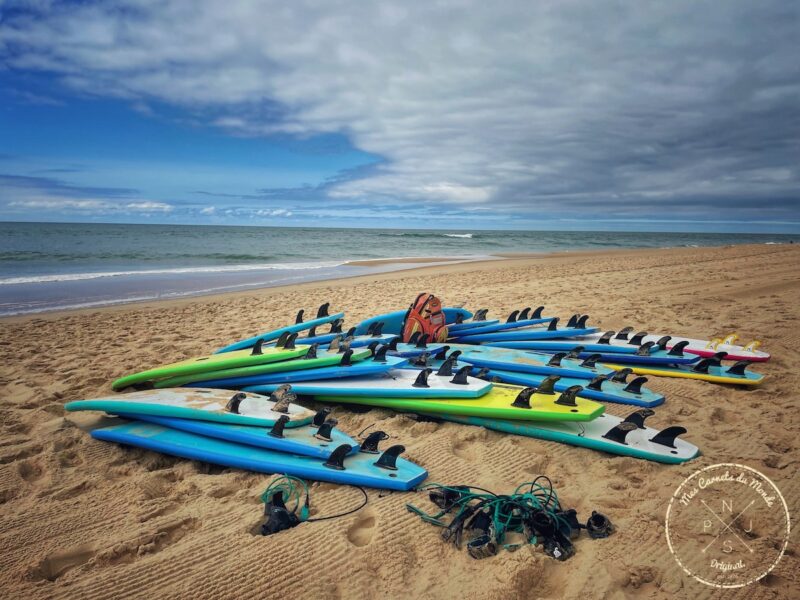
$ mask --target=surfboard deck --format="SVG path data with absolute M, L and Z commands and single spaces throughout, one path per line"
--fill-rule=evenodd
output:
M 200 388 L 173 388 L 164 390 L 150 390 L 97 399 L 76 401 L 65 404 L 65 408 L 68 412 L 86 410 L 101 411 L 113 414 L 123 413 L 202 420 L 233 424 L 272 427 L 279 418 L 285 414 L 289 416 L 288 428 L 306 425 L 312 421 L 315 412 L 295 404 L 290 404 L 286 413 L 277 412 L 272 410 L 275 404 L 269 397 L 253 393 L 245 393 L 243 398 L 238 404 L 237 412 L 232 412 L 226 408 L 235 394 L 227 390 Z
M 354 404 L 388 408 L 404 412 L 423 412 L 433 414 L 449 414 L 520 420 L 561 420 L 590 421 L 604 412 L 604 406 L 593 401 L 578 397 L 574 398 L 575 406 L 567 406 L 554 403 L 561 395 L 531 394 L 529 400 L 531 408 L 520 408 L 512 405 L 518 396 L 525 388 L 496 383 L 490 392 L 476 399 L 448 399 L 400 398 L 381 398 L 369 396 L 332 396 L 318 395 L 313 397 L 320 402 Z
M 564 358 L 557 364 L 548 364 L 553 359 L 552 355 L 488 346 L 451 345 L 451 350 L 459 350 L 463 353 L 459 358 L 459 362 L 492 369 L 530 373 L 542 375 L 556 375 L 581 379 L 591 380 L 600 375 L 607 375 L 613 373 L 613 369 L 597 364 L 593 366 L 582 366 L 582 360 Z
M 427 477 L 426 470 L 403 458 L 397 458 L 395 464 L 396 470 L 385 469 L 377 466 L 379 455 L 360 453 L 344 458 L 342 471 L 326 466 L 322 459 L 292 454 L 230 442 L 173 429 L 154 424 L 135 421 L 94 430 L 91 434 L 95 439 L 137 447 L 193 460 L 256 472 L 285 474 L 311 480 L 376 488 L 403 491 L 413 488 Z
M 673 367 L 667 366 L 655 366 L 627 365 L 604 363 L 606 367 L 614 369 L 629 367 L 635 374 L 694 379 L 715 383 L 750 386 L 759 386 L 763 381 L 764 375 L 750 371 L 745 371 L 741 376 L 732 374 L 728 372 L 729 367 L 722 366 L 718 367 L 713 366 L 709 368 L 707 373 L 701 373 L 694 371 L 692 366 L 678 365 Z
M 524 329 L 481 334 L 471 334 L 458 337 L 455 341 L 468 344 L 478 344 L 487 342 L 516 341 L 534 340 L 560 338 L 570 338 L 584 336 L 595 332 L 598 329 L 593 327 L 581 328 L 556 328 L 551 330 L 544 327 L 539 328 Z
M 674 438 L 671 446 L 651 441 L 659 434 L 658 430 L 647 427 L 637 427 L 626 434 L 622 442 L 604 437 L 611 430 L 618 426 L 624 419 L 608 414 L 604 414 L 589 422 L 546 422 L 516 421 L 452 415 L 431 415 L 431 416 L 458 423 L 483 427 L 497 431 L 579 446 L 623 456 L 627 456 L 669 464 L 678 464 L 691 460 L 701 453 L 696 446 L 680 438 Z M 671 436 L 666 434 L 667 442 Z

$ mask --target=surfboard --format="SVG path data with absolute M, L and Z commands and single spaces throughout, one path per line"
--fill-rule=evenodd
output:
M 696 446 L 678 437 L 686 432 L 685 428 L 677 426 L 666 428 L 660 431 L 644 425 L 644 420 L 654 412 L 648 409 L 641 409 L 624 419 L 608 414 L 604 414 L 589 422 L 543 422 L 519 421 L 450 415 L 430 415 L 434 418 L 470 425 L 480 426 L 502 432 L 589 448 L 614 454 L 670 464 L 680 464 L 696 457 L 701 453 Z
M 329 305 L 326 303 L 319 307 L 316 319 L 303 322 L 303 310 L 299 311 L 296 320 L 296 324 L 269 331 L 239 341 L 219 349 L 213 353 L 218 354 L 241 350 L 252 347 L 260 340 L 267 342 L 278 339 L 283 333 L 296 333 L 308 330 L 314 327 L 330 323 L 344 318 L 344 313 L 342 312 L 331 315 L 328 312 Z
M 393 398 L 426 398 L 457 399 L 480 398 L 491 391 L 493 383 L 472 377 L 467 377 L 465 372 L 462 377 L 463 383 L 453 383 L 456 379 L 456 375 L 440 376 L 430 371 L 395 369 L 376 376 L 364 377 L 350 377 L 343 379 L 317 380 L 292 384 L 292 391 L 297 394 L 315 396 L 321 395 L 334 396 L 351 396 Z M 247 389 L 262 393 L 275 391 L 277 384 L 255 386 Z
M 335 420 L 327 420 L 330 408 L 318 413 L 311 424 L 299 427 L 285 428 L 280 420 L 271 428 L 226 424 L 190 419 L 184 419 L 137 414 L 119 414 L 123 419 L 142 421 L 211 438 L 221 439 L 233 443 L 269 449 L 281 452 L 325 459 L 329 458 L 334 449 L 344 444 L 351 446 L 351 450 L 348 455 L 358 452 L 360 446 L 358 442 L 335 427 Z
M 449 414 L 520 420 L 561 420 L 588 421 L 603 413 L 604 406 L 593 401 L 577 397 L 578 387 L 560 394 L 536 394 L 534 389 L 495 383 L 493 389 L 485 395 L 475 399 L 382 398 L 371 396 L 334 396 L 318 395 L 314 398 L 320 402 L 354 404 L 388 408 L 405 412 L 423 412 L 433 414 Z
M 473 334 L 471 329 L 466 331 L 467 335 L 458 336 L 456 342 L 470 344 L 480 344 L 488 342 L 515 341 L 522 341 L 559 338 L 569 338 L 585 336 L 598 330 L 593 327 L 570 327 L 558 328 L 559 318 L 552 318 L 547 327 L 537 326 L 525 327 L 508 331 L 498 331 L 490 333 Z
M 657 341 L 666 337 L 670 338 L 666 345 L 667 350 L 678 344 L 686 343 L 683 352 L 706 358 L 712 357 L 718 352 L 726 352 L 728 360 L 739 361 L 762 362 L 770 360 L 771 355 L 759 349 L 761 342 L 757 340 L 752 341 L 745 345 L 739 345 L 735 343 L 738 339 L 738 335 L 734 333 L 727 336 L 710 340 L 704 340 L 675 335 L 671 336 L 641 332 L 633 334 L 634 328 L 626 327 L 610 338 L 609 343 L 617 347 L 625 347 L 635 341 L 635 345 L 651 341 Z M 603 334 L 595 333 L 583 337 L 580 342 L 596 342 Z
M 405 309 L 372 317 L 363 321 L 356 326 L 356 335 L 364 335 L 368 333 L 369 328 L 379 322 L 383 322 L 382 332 L 397 335 L 401 333 L 407 310 Z M 470 318 L 474 315 L 469 311 L 461 308 L 449 307 L 444 307 L 443 312 L 447 323 L 455 322 L 459 318 L 465 320 Z
M 670 350 L 663 350 L 653 342 L 648 342 L 640 346 L 630 346 L 631 353 L 627 347 L 616 347 L 600 344 L 581 344 L 576 341 L 529 341 L 525 342 L 491 342 L 483 345 L 531 351 L 552 354 L 563 352 L 571 353 L 582 359 L 593 357 L 598 363 L 607 361 L 627 364 L 658 365 L 691 364 L 701 360 L 697 355 L 684 355 L 678 346 Z
M 541 313 L 544 307 L 539 307 L 530 315 L 530 308 L 526 308 L 521 311 L 517 310 L 513 311 L 504 323 L 496 320 L 494 322 L 472 323 L 467 328 L 455 326 L 447 328 L 453 338 L 469 335 L 488 333 L 522 328 L 545 324 L 553 320 L 556 317 L 542 317 Z M 581 326 L 584 326 L 588 316 L 583 321 Z
M 315 351 L 311 359 L 308 354 L 295 359 L 251 366 L 217 370 L 196 374 L 166 378 L 155 382 L 154 387 L 159 389 L 173 387 L 179 387 L 187 384 L 238 377 L 245 377 L 249 376 L 298 370 L 304 370 L 331 366 L 340 364 L 345 356 L 344 352 Z M 368 359 L 372 353 L 369 349 L 360 349 L 347 353 L 347 360 L 356 362 Z
M 352 450 L 347 444 L 340 445 L 326 461 L 318 458 L 285 453 L 198 435 L 149 423 L 133 421 L 128 423 L 93 430 L 91 434 L 95 439 L 137 447 L 193 460 L 256 472 L 285 474 L 307 479 L 334 483 L 403 491 L 413 488 L 427 478 L 426 470 L 398 456 L 405 448 L 400 445 L 393 446 L 380 455 L 361 452 L 351 456 L 344 456 Z
M 70 412 L 84 410 L 101 411 L 113 414 L 124 413 L 203 420 L 235 424 L 271 427 L 285 414 L 290 420 L 284 425 L 289 428 L 309 424 L 314 416 L 314 412 L 295 404 L 289 403 L 287 407 L 279 406 L 280 411 L 275 411 L 276 400 L 255 393 L 235 393 L 225 390 L 201 388 L 172 388 L 164 390 L 150 390 L 119 395 L 107 398 L 74 401 L 65 404 L 65 409 Z M 276 399 L 284 404 L 292 399 L 281 396 Z
M 600 375 L 590 382 L 584 379 L 565 377 L 559 377 L 553 387 L 557 392 L 562 392 L 575 385 L 580 385 L 584 388 L 578 395 L 592 400 L 604 402 L 610 402 L 650 408 L 663 404 L 666 397 L 647 388 L 643 385 L 647 380 L 643 377 L 639 380 L 634 379 L 630 383 L 613 381 L 608 376 Z M 500 382 L 529 387 L 539 387 L 546 380 L 548 376 L 508 371 L 489 369 L 486 378 L 490 380 L 497 377 Z M 479 371 L 474 367 L 473 372 Z M 548 377 L 558 377 L 553 375 Z
M 259 385 L 292 383 L 325 379 L 345 378 L 381 374 L 393 368 L 400 368 L 407 362 L 405 358 L 386 356 L 384 361 L 366 360 L 355 363 L 349 366 L 334 366 L 294 371 L 256 375 L 245 377 L 238 377 L 207 381 L 196 384 L 187 384 L 187 387 L 192 387 L 239 388 L 247 388 L 247 391 L 258 391 Z
M 266 348 L 258 344 L 251 349 L 232 352 L 221 355 L 213 355 L 194 358 L 135 373 L 118 379 L 112 383 L 112 389 L 117 391 L 133 386 L 171 377 L 188 376 L 206 372 L 232 368 L 237 368 L 287 360 L 305 355 L 309 351 L 309 346 L 300 346 L 287 349 L 282 347 Z
M 591 380 L 600 375 L 607 375 L 612 374 L 614 370 L 602 365 L 576 359 L 567 358 L 563 353 L 552 355 L 487 346 L 474 346 L 453 344 L 450 349 L 462 351 L 459 361 L 481 367 L 500 370 L 521 372 L 542 375 L 556 375 L 581 379 Z
M 694 379 L 716 383 L 750 386 L 759 386 L 763 381 L 764 375 L 745 369 L 750 361 L 740 361 L 731 366 L 721 366 L 720 358 L 702 358 L 698 363 L 691 365 L 660 366 L 656 365 L 627 365 L 604 363 L 606 367 L 616 369 L 629 367 L 635 374 Z

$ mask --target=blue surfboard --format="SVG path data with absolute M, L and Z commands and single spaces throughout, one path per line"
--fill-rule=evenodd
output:
M 136 421 L 94 430 L 90 433 L 95 439 L 133 446 L 193 460 L 256 472 L 285 474 L 307 479 L 335 483 L 404 491 L 412 488 L 422 482 L 427 476 L 426 470 L 395 455 L 404 450 L 404 446 L 394 446 L 381 455 L 361 452 L 351 456 L 344 456 L 341 465 L 325 466 L 334 456 L 327 461 L 317 458 L 295 455 L 211 438 L 154 424 Z M 338 447 L 345 453 L 352 450 L 346 445 Z M 383 458 L 384 467 L 378 465 Z
M 552 355 L 487 346 L 472 346 L 460 344 L 451 346 L 451 349 L 463 351 L 458 361 L 476 366 L 500 370 L 528 373 L 539 375 L 556 375 L 587 380 L 591 380 L 600 375 L 607 375 L 612 373 L 616 370 L 597 364 L 590 366 L 583 366 L 582 360 L 576 359 L 563 358 L 559 361 Z
M 465 330 L 452 330 L 448 328 L 450 335 L 454 338 L 512 330 L 540 325 L 551 322 L 555 317 L 542 317 L 544 318 L 529 319 L 511 322 L 488 324 L 488 325 L 469 328 Z
M 407 310 L 400 310 L 369 318 L 363 321 L 356 326 L 356 335 L 367 335 L 369 327 L 379 322 L 383 322 L 382 332 L 398 335 L 401 333 Z M 465 320 L 472 317 L 472 312 L 461 308 L 444 307 L 443 312 L 445 316 L 446 323 L 454 323 L 459 316 Z
M 573 342 L 561 341 L 528 341 L 526 342 L 489 342 L 484 345 L 489 346 L 532 351 L 552 354 L 560 352 L 571 352 L 577 348 L 583 349 L 578 354 L 579 358 L 584 359 L 594 355 L 599 355 L 598 361 L 628 364 L 649 365 L 665 365 L 692 364 L 702 359 L 697 355 L 673 355 L 665 350 L 651 350 L 641 355 L 637 354 L 639 347 L 610 346 L 606 344 L 582 344 L 577 341 Z
M 458 343 L 474 344 L 478 344 L 490 342 L 511 341 L 519 341 L 560 338 L 570 338 L 584 336 L 595 332 L 599 329 L 594 327 L 588 328 L 558 328 L 550 329 L 546 327 L 532 327 L 532 328 L 481 334 L 473 334 L 462 336 L 457 339 Z

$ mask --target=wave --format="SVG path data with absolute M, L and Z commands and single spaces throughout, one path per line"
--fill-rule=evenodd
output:
M 444 234 L 444 237 L 457 238 L 463 238 L 470 239 L 474 238 L 472 233 L 467 233 L 465 234 Z
M 419 231 L 412 231 L 410 232 L 391 232 L 381 233 L 381 235 L 385 235 L 393 237 L 431 238 L 437 238 L 444 237 L 457 238 L 470 239 L 474 238 L 476 234 L 472 233 L 465 233 L 461 234 L 453 233 L 425 232 Z
M 113 277 L 202 273 L 238 272 L 262 270 L 309 270 L 338 267 L 344 264 L 343 262 L 322 262 L 318 263 L 281 263 L 192 267 L 122 271 L 55 274 L 47 275 L 0 278 L 0 285 L 11 285 L 37 283 L 44 283 L 88 280 Z

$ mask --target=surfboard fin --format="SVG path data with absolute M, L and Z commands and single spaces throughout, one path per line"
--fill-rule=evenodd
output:
M 412 360 L 412 364 L 416 366 L 426 367 L 429 363 L 430 353 L 424 352 Z
M 738 376 L 744 377 L 746 369 L 750 364 L 748 361 L 737 361 L 734 365 L 727 369 L 726 373 Z
M 578 359 L 580 355 L 585 349 L 585 347 L 581 345 L 576 346 L 569 351 L 565 357 L 565 358 L 570 359 Z
M 450 383 L 458 385 L 469 385 L 468 376 L 471 371 L 472 366 L 466 365 L 468 366 L 461 367 L 456 373 L 454 377 L 450 381 Z
M 575 328 L 580 329 L 582 329 L 587 328 L 586 327 L 589 317 L 588 313 L 579 317 L 575 326 Z
M 346 367 L 352 366 L 353 363 L 352 360 L 353 351 L 349 347 L 342 353 L 342 357 L 339 366 Z
M 627 445 L 626 440 L 627 435 L 632 431 L 638 429 L 638 425 L 632 422 L 624 421 L 607 431 L 602 437 L 609 440 L 625 445 Z
M 381 337 L 382 335 L 382 330 L 385 324 L 383 321 L 379 321 L 381 322 L 376 323 L 373 329 L 372 333 L 372 337 Z M 355 328 L 353 328 L 353 333 L 355 333 Z
M 520 312 L 518 316 L 518 320 L 526 320 L 529 318 L 529 314 L 531 309 L 531 307 L 527 307 L 520 311 Z
M 344 461 L 345 457 L 349 454 L 352 449 L 352 446 L 348 444 L 342 444 L 335 449 L 323 465 L 328 468 L 341 471 L 345 470 Z
M 376 351 L 373 352 L 373 361 L 376 362 L 383 363 L 387 362 L 387 358 L 386 358 L 389 347 L 388 345 L 384 345 L 379 347 Z
M 426 368 L 421 370 L 412 386 L 416 388 L 429 388 L 428 377 L 433 371 L 431 368 Z
M 651 356 L 651 350 L 655 344 L 655 343 L 651 341 L 641 345 L 637 350 L 636 355 L 638 356 L 647 357 Z
M 674 442 L 678 436 L 687 433 L 687 429 L 681 426 L 672 426 L 664 429 L 657 433 L 654 437 L 650 439 L 651 442 L 671 448 L 676 448 Z
M 449 345 L 445 345 L 440 348 L 431 357 L 435 360 L 445 360 L 447 357 L 447 353 L 451 347 Z
M 351 342 L 352 344 L 352 339 L 348 338 L 344 338 L 346 339 L 338 346 L 338 353 L 342 354 L 350 350 Z
M 316 413 L 312 421 L 312 425 L 318 428 L 325 422 L 328 416 L 333 410 L 329 407 L 324 407 Z
M 309 330 L 308 331 L 306 335 L 307 338 L 311 338 L 316 337 L 316 325 Z
M 328 352 L 337 352 L 341 341 L 343 339 L 341 335 L 338 335 L 332 339 L 329 344 L 327 348 Z
M 625 418 L 623 422 L 633 423 L 640 429 L 645 429 L 645 420 L 656 413 L 653 410 L 648 408 L 643 408 L 632 413 Z
M 346 339 L 347 338 L 351 338 L 355 337 L 357 328 L 355 327 L 351 327 L 345 334 Z
M 371 454 L 378 454 L 379 452 L 378 448 L 379 442 L 388 439 L 390 436 L 383 431 L 378 430 L 371 433 L 363 440 L 360 446 L 360 452 Z
M 415 344 L 416 349 L 417 348 L 425 348 L 427 347 L 428 335 L 423 333 L 418 338 Z
M 485 309 L 480 309 L 474 313 L 472 321 L 485 321 L 488 313 L 488 309 L 483 308 Z
M 303 359 L 313 359 L 318 358 L 317 352 L 319 344 L 315 343 L 309 347 L 308 351 L 303 357 Z
M 561 367 L 561 361 L 568 355 L 564 352 L 560 352 L 553 355 L 548 362 L 546 366 L 555 367 Z
M 602 383 L 606 381 L 607 379 L 606 375 L 598 375 L 589 382 L 586 387 L 591 390 L 598 391 L 602 391 Z
M 507 319 L 506 323 L 514 323 L 517 321 L 517 317 L 519 314 L 519 310 L 515 310 L 511 313 L 510 313 Z
M 531 386 L 520 391 L 511 405 L 516 408 L 529 409 L 531 408 L 530 402 L 530 398 L 537 390 Z
M 580 316 L 579 314 L 573 314 L 568 321 L 565 327 L 572 328 L 576 327 L 578 320 Z
M 457 313 L 454 323 L 455 324 L 460 324 L 464 322 L 464 318 L 463 313 L 459 313 L 461 312 Z
M 328 311 L 330 306 L 330 303 L 324 303 L 318 308 L 316 317 L 318 318 L 322 318 L 330 316 Z
M 631 368 L 626 367 L 615 372 L 611 374 L 609 380 L 618 383 L 627 383 L 627 377 L 633 372 Z
M 486 379 L 488 376 L 490 371 L 489 369 L 484 367 L 479 370 L 476 374 L 472 375 L 475 378 L 487 380 Z
M 332 430 L 338 423 L 337 419 L 333 418 L 329 418 L 320 426 L 315 434 L 315 437 L 324 441 L 328 442 L 332 441 Z
M 623 391 L 638 395 L 642 393 L 641 392 L 642 385 L 648 381 L 647 377 L 642 376 L 638 376 L 626 385 Z
M 558 327 L 559 318 L 556 317 L 551 320 L 548 326 L 547 330 L 550 331 L 556 331 Z
M 561 379 L 559 375 L 550 375 L 544 379 L 536 389 L 536 393 L 541 394 L 552 395 L 556 394 L 554 385 Z
M 562 392 L 557 400 L 555 400 L 555 404 L 564 406 L 577 407 L 576 398 L 578 393 L 583 390 L 583 387 L 579 385 L 573 385 L 568 388 Z
M 444 361 L 437 371 L 435 375 L 442 376 L 447 376 L 445 377 L 453 376 L 453 368 L 456 363 L 456 358 L 448 357 Z M 434 360 L 436 357 L 434 354 Z
M 251 353 L 252 356 L 262 355 L 263 353 L 262 347 L 264 343 L 264 339 L 258 339 L 252 348 Z
M 610 341 L 616 332 L 612 331 L 607 331 L 598 339 L 596 343 L 599 344 L 605 344 L 610 345 Z
M 533 319 L 538 319 L 542 318 L 543 310 L 544 310 L 544 306 L 539 306 L 531 313 L 530 318 Z
M 287 384 L 283 384 L 270 394 L 270 400 L 276 403 L 272 408 L 272 411 L 280 413 L 287 413 L 291 402 L 297 399 L 296 395 L 291 390 L 291 385 Z
M 705 358 L 696 363 L 691 370 L 697 373 L 707 374 L 710 367 L 721 367 L 721 361 L 727 353 L 721 352 L 715 354 L 713 357 Z
M 412 345 L 416 344 L 418 340 L 421 335 L 421 331 L 417 331 L 413 333 L 412 333 L 407 342 L 408 344 Z
M 668 355 L 673 356 L 679 357 L 683 357 L 683 350 L 688 346 L 690 342 L 684 340 L 676 344 L 669 350 Z
M 281 415 L 268 432 L 268 435 L 278 438 L 282 438 L 285 436 L 283 434 L 285 425 L 289 420 L 289 415 Z
M 242 401 L 247 398 L 246 393 L 238 392 L 232 396 L 226 405 L 225 409 L 229 412 L 235 414 L 239 414 L 239 407 Z
M 391 351 L 397 351 L 398 347 L 398 343 L 399 344 L 401 339 L 400 336 L 395 336 L 397 337 L 392 338 L 387 345 L 388 350 Z
M 642 344 L 643 338 L 649 334 L 645 331 L 640 331 L 633 336 L 628 342 L 629 344 L 638 346 Z
M 337 319 L 331 323 L 331 327 L 329 333 L 333 334 L 342 333 L 342 328 L 344 321 L 341 319 Z
M 377 467 L 388 470 L 397 470 L 396 463 L 398 457 L 405 451 L 405 447 L 402 445 L 394 445 L 387 449 L 383 453 L 374 464 Z
M 304 310 L 300 309 L 296 315 L 295 324 L 299 324 L 303 323 Z
M 672 338 L 671 336 L 667 335 L 665 335 L 660 338 L 655 344 L 657 350 L 666 350 L 667 345 L 668 343 Z
M 627 340 L 628 338 L 628 334 L 630 334 L 634 329 L 633 327 L 627 326 L 629 327 L 625 327 L 619 331 L 616 335 L 615 339 L 622 340 Z
M 601 359 L 602 355 L 598 353 L 594 353 L 596 354 L 592 354 L 581 362 L 579 366 L 591 369 L 595 368 L 597 361 Z

